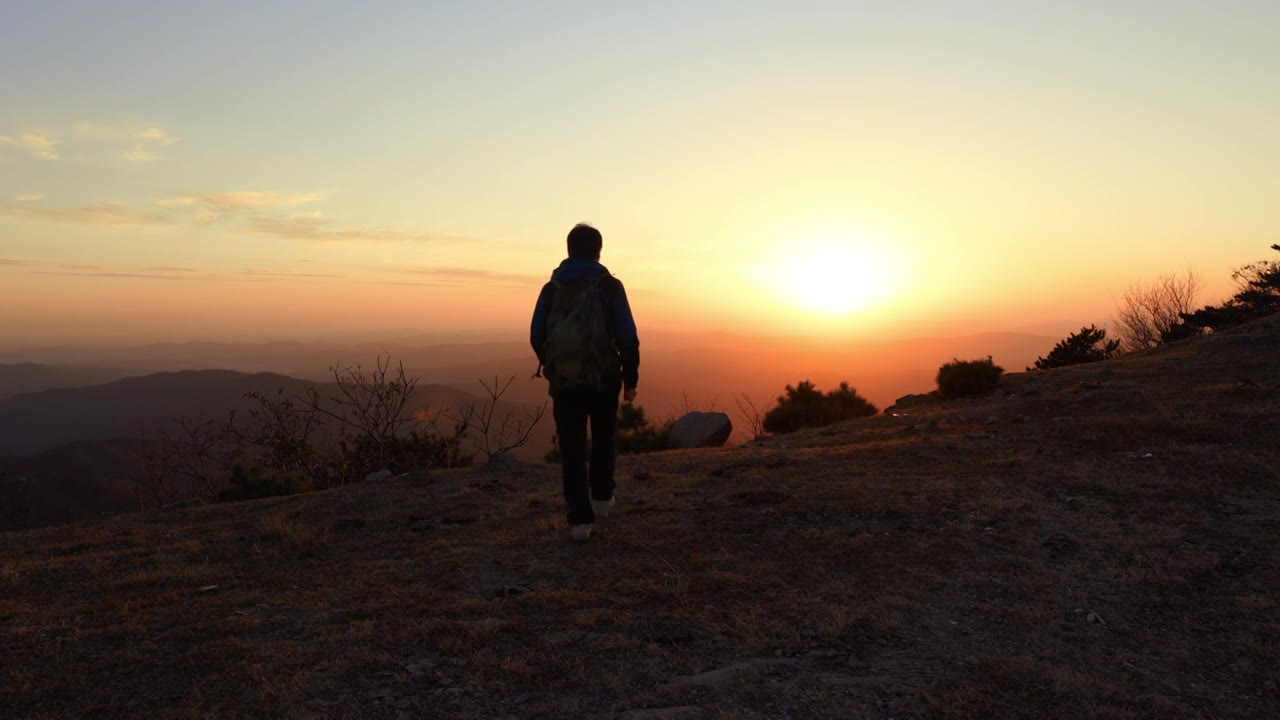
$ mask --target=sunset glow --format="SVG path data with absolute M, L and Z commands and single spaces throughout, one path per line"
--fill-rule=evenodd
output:
M 15 346 L 98 339 L 306 335 L 343 331 L 522 327 L 537 289 L 562 257 L 564 233 L 577 221 L 591 221 L 605 233 L 604 263 L 625 283 L 646 326 L 731 332 L 923 334 L 1023 327 L 1054 334 L 1108 318 L 1119 294 L 1135 280 L 1192 266 L 1206 277 L 1205 301 L 1230 291 L 1229 267 L 1253 260 L 1280 232 L 1272 205 L 1280 192 L 1280 97 L 1278 93 L 1280 4 L 1171 4 L 1154 13 L 1139 4 L 842 3 L 548 4 L 504 5 L 376 2 L 355 15 L 334 2 L 309 4 L 303 21 L 288 7 L 247 3 L 25 3 L 7 13 L 0 48 L 0 342 Z
M 778 288 L 795 308 L 834 317 L 872 309 L 886 300 L 893 287 L 893 269 L 873 253 L 859 249 L 854 239 L 846 236 L 837 236 L 798 243 L 788 250 L 790 258 L 782 263 L 785 279 Z

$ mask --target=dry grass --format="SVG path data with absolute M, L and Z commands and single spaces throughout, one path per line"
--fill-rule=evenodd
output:
M 501 476 L 486 468 L 438 474 L 429 486 L 392 483 L 0 536 L 0 715 L 7 718 L 182 718 L 615 717 L 626 709 L 692 705 L 709 718 L 1259 718 L 1280 716 L 1274 669 L 1280 661 L 1280 553 L 1275 542 L 1280 506 L 1280 369 L 1272 342 L 1222 344 L 1233 334 L 1096 366 L 1039 374 L 1040 393 L 1021 396 L 1022 375 L 1010 376 L 994 398 L 938 405 L 768 441 L 748 449 L 666 453 L 623 460 L 619 470 L 622 505 L 588 544 L 572 546 L 564 536 L 554 467 L 520 466 Z M 672 685 L 674 679 L 732 667 L 712 683 Z M 1249 377 L 1259 388 L 1236 391 L 1237 376 Z M 1255 332 L 1280 339 L 1275 323 Z

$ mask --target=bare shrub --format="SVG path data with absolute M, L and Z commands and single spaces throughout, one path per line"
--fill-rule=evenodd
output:
M 224 422 L 211 420 L 199 421 L 184 416 L 177 419 L 175 428 L 157 432 L 158 445 L 149 453 L 148 462 L 149 471 L 138 482 L 139 502 L 144 505 L 148 500 L 160 506 L 197 495 L 211 501 L 215 500 L 239 454 L 233 414 Z
M 192 483 L 206 499 L 215 500 L 231 484 L 223 499 L 241 499 L 332 487 L 357 481 L 382 468 L 394 472 L 469 464 L 470 456 L 461 451 L 461 442 L 471 426 L 461 422 L 441 430 L 444 414 L 414 404 L 418 378 L 407 375 L 402 364 L 392 364 L 390 357 L 379 356 L 373 368 L 334 366 L 332 385 L 308 385 L 301 394 L 251 393 L 245 396 L 256 402 L 243 419 L 232 416 L 224 423 L 178 419 L 177 429 L 161 434 L 159 449 L 149 461 L 150 472 L 139 482 L 140 503 L 150 499 L 159 505 L 189 496 Z
M 749 435 L 748 440 L 754 440 L 764 437 L 766 433 L 764 426 L 765 418 L 778 401 L 775 397 L 764 403 L 759 403 L 744 392 L 735 400 L 740 413 L 743 418 L 745 427 Z
M 1158 277 L 1149 284 L 1138 283 L 1130 287 L 1122 296 L 1116 310 L 1114 330 L 1123 350 L 1127 352 L 1158 346 L 1163 343 L 1166 335 L 1182 322 L 1182 316 L 1193 311 L 1202 283 L 1200 276 L 1189 270 L 1180 275 L 1172 274 Z
M 527 444 L 533 431 L 544 417 L 548 406 L 546 401 L 529 409 L 521 410 L 508 406 L 500 412 L 499 405 L 516 377 L 512 376 L 503 382 L 496 375 L 492 382 L 479 380 L 487 396 L 478 403 L 466 405 L 449 417 L 457 427 L 469 432 L 476 450 L 482 453 L 487 461 L 492 461 L 496 458 Z

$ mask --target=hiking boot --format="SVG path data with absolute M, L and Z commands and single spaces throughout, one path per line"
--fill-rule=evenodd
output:
M 575 525 L 571 527 L 571 537 L 574 542 L 583 542 L 589 539 L 592 531 L 592 524 L 584 524 L 580 525 Z
M 612 497 L 607 500 L 592 500 L 592 506 L 594 515 L 598 518 L 607 518 L 616 506 L 616 497 Z

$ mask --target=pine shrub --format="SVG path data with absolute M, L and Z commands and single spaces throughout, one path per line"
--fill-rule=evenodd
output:
M 990 394 L 995 389 L 1004 369 L 994 364 L 992 356 L 982 360 L 962 361 L 957 359 L 940 367 L 936 379 L 939 392 L 944 399 L 952 399 Z
M 841 421 L 875 415 L 878 411 L 874 404 L 861 396 L 846 382 L 837 389 L 824 394 L 811 382 L 806 380 L 794 386 L 786 386 L 785 395 L 779 397 L 777 405 L 764 416 L 763 431 L 770 433 L 789 433 L 804 428 L 822 427 Z

